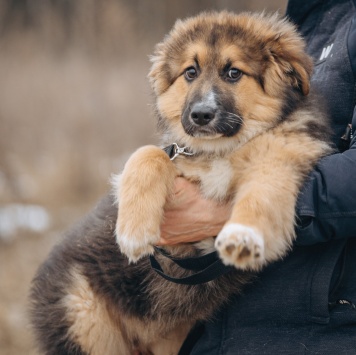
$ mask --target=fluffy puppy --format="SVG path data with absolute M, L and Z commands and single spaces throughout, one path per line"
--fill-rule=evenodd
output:
M 286 255 L 294 240 L 295 205 L 298 192 L 305 177 L 320 157 L 330 152 L 327 120 L 309 92 L 309 81 L 313 63 L 304 50 L 304 44 L 293 25 L 275 15 L 221 13 L 202 14 L 177 23 L 163 42 L 157 45 L 149 78 L 155 95 L 159 130 L 163 147 L 175 143 L 186 148 L 190 156 L 179 155 L 173 162 L 162 149 L 152 146 L 142 147 L 129 159 L 119 180 L 118 193 L 119 211 L 114 205 L 114 199 L 109 196 L 54 250 L 35 277 L 32 288 L 32 321 L 41 350 L 48 354 L 176 354 L 188 331 L 196 321 L 209 319 L 213 313 L 250 279 L 250 273 L 260 270 L 263 266 Z M 232 212 L 226 225 L 212 243 L 224 263 L 235 267 L 233 271 L 207 283 L 193 286 L 174 284 L 163 279 L 150 268 L 146 255 L 154 253 L 154 245 L 159 239 L 164 206 L 177 176 L 182 176 L 198 184 L 204 197 L 232 204 Z M 175 256 L 202 255 L 201 245 L 191 244 L 167 249 Z M 175 277 L 184 277 L 192 273 L 157 255 L 165 271 Z
M 164 206 L 176 176 L 181 176 L 198 183 L 205 197 L 225 202 L 232 201 L 233 210 L 228 222 L 215 240 L 215 246 L 225 264 L 241 269 L 258 270 L 267 263 L 282 257 L 290 247 L 294 237 L 295 202 L 302 181 L 318 159 L 331 150 L 327 142 L 327 121 L 309 94 L 309 80 L 312 70 L 312 61 L 304 51 L 304 43 L 291 24 L 274 16 L 242 14 L 236 15 L 225 12 L 201 15 L 176 24 L 169 36 L 157 46 L 149 76 L 156 96 L 156 107 L 163 146 L 176 142 L 180 147 L 186 147 L 194 155 L 187 157 L 178 157 L 173 163 L 161 149 L 151 146 L 139 149 L 128 161 L 123 172 L 118 200 L 120 205 L 117 228 L 117 240 L 121 250 L 133 262 L 145 255 L 153 253 L 153 245 L 158 242 Z

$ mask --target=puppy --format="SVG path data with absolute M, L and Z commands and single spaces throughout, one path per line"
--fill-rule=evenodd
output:
M 199 320 L 206 320 L 250 279 L 252 274 L 272 262 L 286 255 L 294 239 L 295 209 L 296 199 L 303 181 L 320 157 L 330 153 L 327 119 L 309 92 L 309 82 L 313 63 L 304 50 L 304 43 L 292 24 L 275 15 L 218 13 L 204 13 L 184 21 L 178 21 L 168 36 L 156 48 L 149 77 L 156 100 L 156 110 L 162 148 L 175 143 L 187 154 L 180 154 L 173 160 L 160 148 L 151 145 L 141 148 L 130 157 L 117 183 L 118 211 L 111 196 L 106 197 L 96 209 L 55 248 L 34 279 L 31 294 L 32 305 L 31 318 L 41 350 L 47 354 L 177 354 L 190 328 Z M 155 253 L 154 247 L 159 239 L 164 207 L 178 175 L 199 185 L 201 192 L 206 198 L 233 204 L 232 213 L 223 229 L 211 242 L 224 264 L 233 266 L 234 270 L 212 281 L 198 285 L 179 285 L 163 279 L 150 268 L 147 255 Z M 207 253 L 200 244 L 166 248 L 166 252 L 176 257 L 197 256 Z M 156 255 L 164 270 L 177 278 L 189 276 L 193 272 L 181 268 L 162 255 Z
M 215 240 L 215 247 L 224 263 L 243 270 L 259 270 L 267 263 L 281 258 L 291 246 L 294 236 L 294 213 L 296 198 L 303 179 L 320 157 L 331 150 L 327 142 L 327 122 L 309 95 L 309 80 L 312 69 L 312 60 L 304 53 L 304 44 L 291 24 L 274 16 L 220 13 L 206 14 L 178 23 L 167 38 L 157 46 L 149 76 L 156 98 L 156 107 L 163 146 L 175 143 L 191 152 L 189 157 L 179 156 L 173 163 L 161 148 L 150 146 L 139 149 L 128 161 L 121 177 L 117 231 L 117 241 L 122 252 L 133 262 L 145 255 L 153 253 L 153 247 L 159 240 L 164 204 L 172 189 L 175 177 L 182 176 L 200 185 L 203 196 L 225 202 L 233 200 L 233 209 L 229 220 Z

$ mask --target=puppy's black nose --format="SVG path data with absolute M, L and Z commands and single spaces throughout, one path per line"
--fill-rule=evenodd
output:
M 191 113 L 191 118 L 194 122 L 195 123 L 201 126 L 208 124 L 211 121 L 215 118 L 215 109 L 213 109 L 209 107 L 205 107 L 201 105 L 196 105 L 192 108 Z

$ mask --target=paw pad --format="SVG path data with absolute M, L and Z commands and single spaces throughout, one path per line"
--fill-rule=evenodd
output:
M 237 268 L 244 269 L 257 270 L 261 268 L 265 261 L 264 256 L 264 242 L 262 236 L 252 228 L 243 225 L 230 223 L 232 224 L 226 225 L 216 238 L 215 246 L 223 262 L 227 265 L 232 265 Z

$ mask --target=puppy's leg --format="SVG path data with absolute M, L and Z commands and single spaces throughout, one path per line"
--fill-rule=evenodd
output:
M 297 191 L 297 185 L 293 184 L 294 176 L 285 172 L 284 177 L 287 181 L 286 185 L 282 182 L 276 184 L 275 179 L 271 176 L 264 175 L 262 179 L 255 178 L 251 183 L 241 187 L 236 200 L 230 219 L 219 234 L 216 240 L 216 246 L 224 263 L 232 265 L 242 269 L 258 270 L 268 262 L 275 260 L 283 256 L 291 245 L 294 234 L 294 208 Z
M 289 142 L 284 138 L 279 139 L 272 136 L 266 136 L 251 148 L 245 147 L 246 153 L 236 165 L 240 167 L 241 177 L 235 186 L 237 192 L 233 209 L 230 219 L 216 238 L 215 245 L 224 263 L 241 269 L 258 270 L 267 263 L 283 257 L 290 248 L 294 238 L 295 205 L 298 192 L 305 175 L 311 168 L 320 152 L 316 151 L 310 143 L 310 150 L 306 148 L 309 141 L 298 138 Z M 257 147 L 269 147 L 268 150 L 263 151 Z M 244 165 L 243 161 L 249 162 Z
M 153 245 L 160 239 L 160 227 L 163 215 L 163 210 L 167 197 L 172 190 L 176 174 L 176 169 L 165 152 L 159 148 L 154 146 L 146 146 L 136 151 L 130 158 L 126 164 L 120 180 L 119 194 L 118 198 L 119 206 L 118 219 L 116 229 L 117 241 L 122 252 L 127 255 L 130 261 L 134 262 L 145 255 L 153 253 Z
M 114 317 L 118 318 L 116 313 L 108 310 L 104 297 L 97 295 L 90 285 L 88 281 L 83 275 L 81 267 L 73 267 L 70 271 L 71 279 L 71 283 L 60 303 L 65 309 L 65 318 L 60 320 L 64 324 L 68 323 L 69 327 L 66 335 L 67 339 L 62 339 L 58 339 L 58 343 L 65 343 L 68 339 L 80 345 L 83 353 L 93 355 L 111 354 L 130 355 L 131 353 L 129 345 L 127 344 L 118 324 L 120 322 Z M 69 349 L 67 348 L 60 353 L 66 354 Z M 48 353 L 56 354 L 60 352 L 53 351 Z M 56 323 L 51 326 L 60 328 Z M 77 353 L 73 350 L 67 353 Z

